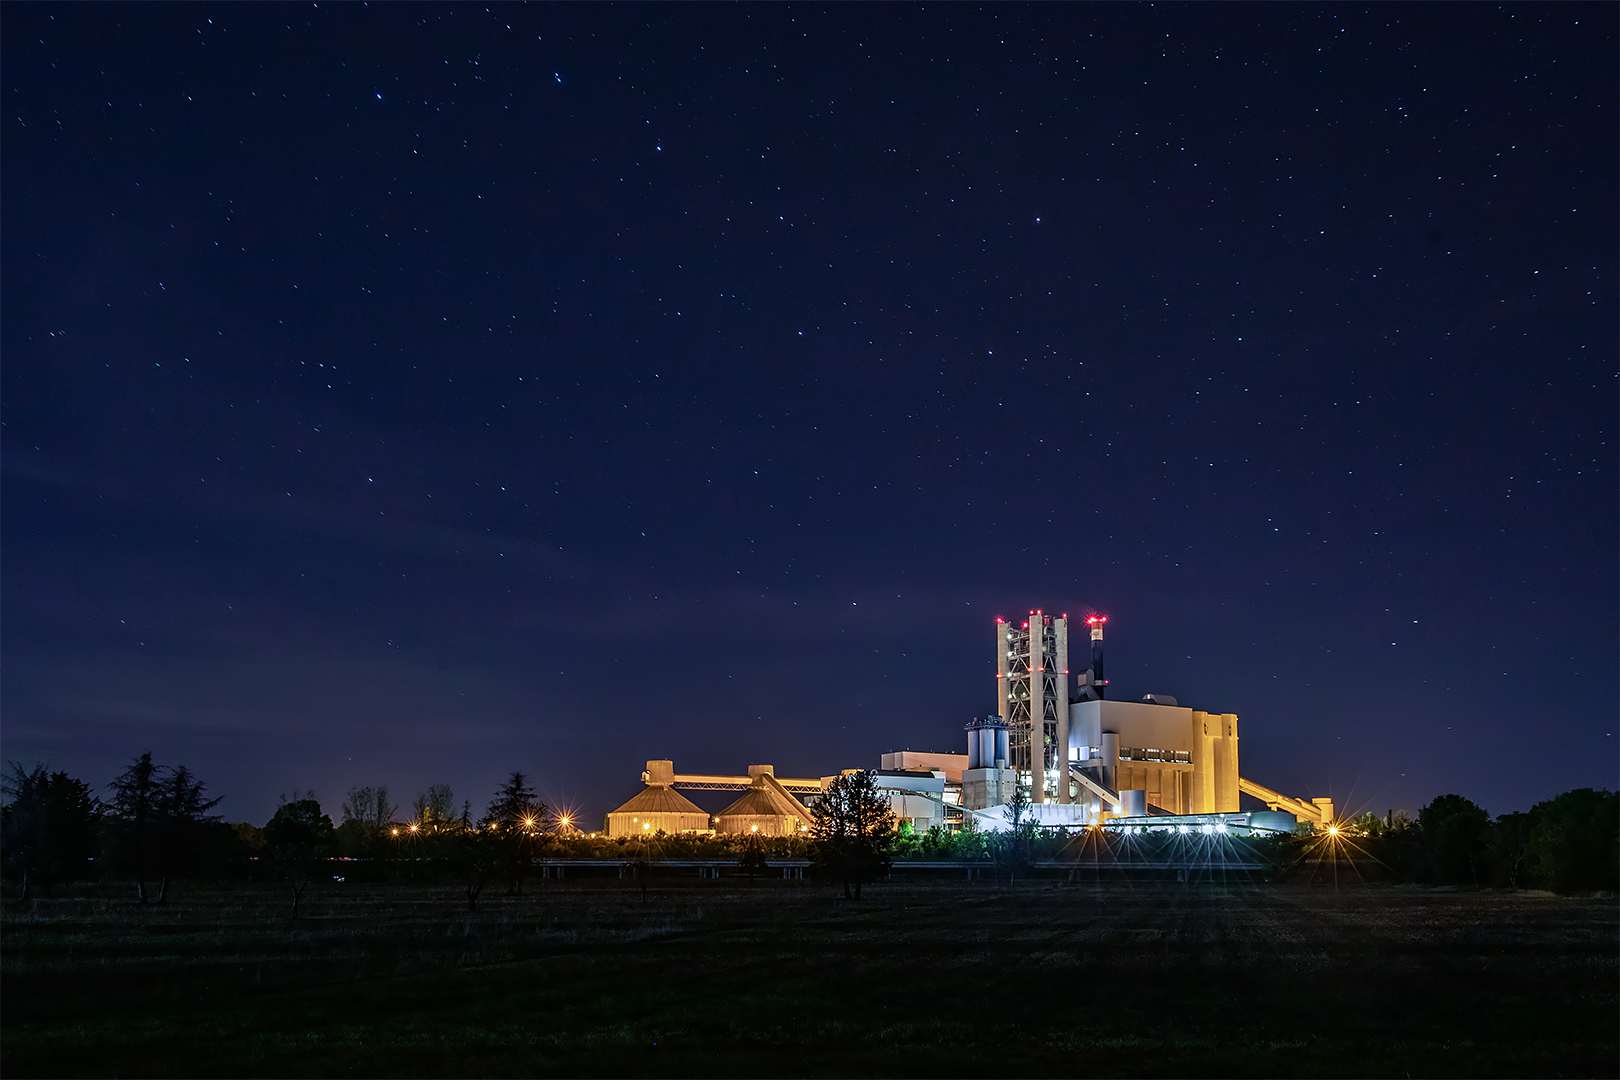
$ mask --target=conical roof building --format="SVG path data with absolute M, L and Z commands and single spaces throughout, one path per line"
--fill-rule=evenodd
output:
M 668 834 L 709 830 L 710 822 L 708 813 L 668 785 L 652 784 L 621 806 L 606 815 L 605 830 L 609 837 L 654 834 L 661 831 Z
M 751 785 L 745 793 L 715 816 L 715 831 L 721 833 L 778 836 L 794 835 L 807 830 L 812 820 L 812 813 L 777 781 L 770 766 L 750 766 Z

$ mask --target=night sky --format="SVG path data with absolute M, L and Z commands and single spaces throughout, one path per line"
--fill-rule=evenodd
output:
M 1030 610 L 1108 614 L 1111 697 L 1157 692 L 1240 717 L 1243 775 L 1284 791 L 1381 813 L 1458 791 L 1497 813 L 1617 778 L 1616 6 L 1418 6 L 148 6 L 7 4 L 3 14 L 3 755 L 105 783 L 142 750 L 201 774 L 229 820 L 265 821 L 282 795 L 313 789 L 332 814 L 351 785 L 386 783 L 400 805 L 437 780 L 480 809 L 512 768 L 591 821 L 636 792 L 645 759 L 671 756 L 678 770 L 820 776 L 902 748 L 962 751 L 966 720 L 995 710 L 993 618 Z

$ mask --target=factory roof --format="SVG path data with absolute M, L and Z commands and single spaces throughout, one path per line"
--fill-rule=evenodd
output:
M 647 814 L 670 813 L 708 815 L 705 811 L 683 795 L 665 785 L 650 785 L 612 812 L 617 813 L 638 813 Z

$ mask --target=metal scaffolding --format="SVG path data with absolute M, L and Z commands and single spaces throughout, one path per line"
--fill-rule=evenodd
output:
M 1011 759 L 1008 764 L 1029 780 L 1031 802 L 1047 802 L 1049 775 L 1067 751 L 1059 751 L 1060 743 L 1067 743 L 1068 707 L 1067 616 L 1048 616 L 1036 609 L 1021 626 L 997 619 L 998 685 L 998 706 L 1009 727 Z M 1051 794 L 1062 802 L 1068 802 L 1068 785 L 1054 782 Z

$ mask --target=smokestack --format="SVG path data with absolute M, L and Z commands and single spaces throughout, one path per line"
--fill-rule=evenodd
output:
M 1107 681 L 1104 674 L 1103 628 L 1108 618 L 1101 616 L 1091 616 L 1086 620 L 1090 629 L 1092 660 L 1092 681 L 1099 699 L 1105 699 Z

